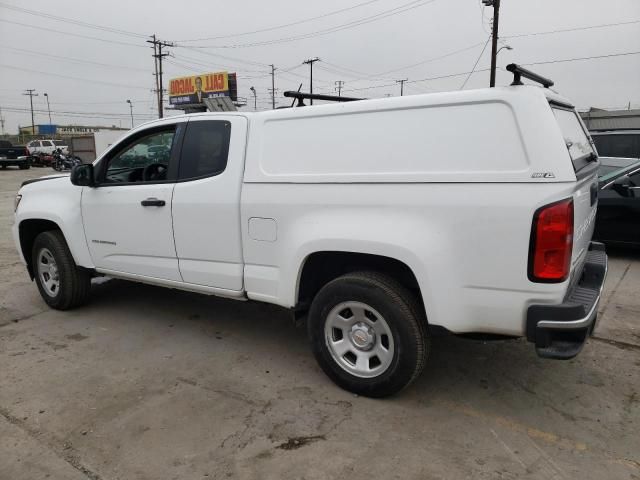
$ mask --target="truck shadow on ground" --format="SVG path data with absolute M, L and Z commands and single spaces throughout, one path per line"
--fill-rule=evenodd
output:
M 537 402 L 554 405 L 553 410 L 562 412 L 562 401 L 571 402 L 583 395 L 593 395 L 593 389 L 614 388 L 618 378 L 611 372 L 613 362 L 600 363 L 601 349 L 607 349 L 606 355 L 615 358 L 620 355 L 632 355 L 638 365 L 638 351 L 624 352 L 615 347 L 590 340 L 581 355 L 569 361 L 544 360 L 537 357 L 533 345 L 522 339 L 484 341 L 445 335 L 432 338 L 430 355 L 424 371 L 414 384 L 395 398 L 405 401 L 436 399 L 490 398 L 529 404 Z M 259 365 L 261 361 L 255 352 L 267 352 L 299 362 L 308 377 L 300 376 L 312 388 L 323 387 L 334 395 L 337 390 L 316 365 L 308 346 L 305 324 L 295 324 L 289 311 L 278 306 L 255 302 L 242 302 L 117 280 L 111 280 L 92 287 L 92 303 L 81 310 L 108 316 L 125 325 L 143 316 L 147 326 L 159 329 L 170 327 L 193 339 L 203 337 L 203 342 L 231 341 L 236 354 L 247 358 Z M 567 414 L 569 418 L 578 418 L 580 414 Z

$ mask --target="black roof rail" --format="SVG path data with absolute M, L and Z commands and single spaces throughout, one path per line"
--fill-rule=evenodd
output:
M 519 85 L 523 85 L 520 77 L 524 77 L 533 81 L 542 84 L 546 89 L 554 85 L 553 81 L 537 74 L 514 63 L 510 63 L 512 64 L 507 65 L 506 69 L 514 74 L 514 78 L 511 84 L 512 86 Z
M 364 98 L 359 98 L 349 97 L 330 95 L 314 94 L 297 91 L 284 91 L 284 97 L 293 98 L 298 100 L 297 106 L 305 106 L 304 99 L 322 100 L 326 101 L 345 102 L 364 100 Z

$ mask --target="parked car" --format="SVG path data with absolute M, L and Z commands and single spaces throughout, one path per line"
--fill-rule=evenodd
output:
M 609 244 L 629 245 L 640 246 L 640 160 L 632 164 L 601 176 L 599 180 L 599 203 L 594 238 Z
M 31 159 L 24 145 L 13 146 L 10 141 L 0 140 L 0 168 L 5 169 L 9 166 L 17 166 L 21 169 L 28 169 L 31 165 Z
M 598 175 L 601 177 L 607 174 L 611 173 L 638 162 L 638 158 L 611 157 L 605 157 L 599 156 L 600 164 Z
M 598 154 L 602 157 L 619 157 L 640 159 L 640 130 L 612 130 L 608 131 L 601 131 L 591 132 L 591 136 L 595 143 Z
M 30 155 L 52 155 L 56 149 L 60 148 L 64 154 L 68 154 L 68 149 L 67 142 L 62 140 L 52 140 L 44 139 L 42 140 L 32 140 L 26 145 Z
M 597 158 L 582 122 L 569 101 L 550 90 L 528 85 L 370 100 L 259 112 L 217 112 L 168 117 L 134 128 L 93 163 L 75 167 L 69 176 L 27 180 L 18 193 L 13 231 L 16 246 L 45 303 L 63 311 L 88 301 L 91 276 L 103 275 L 240 300 L 252 300 L 280 305 L 306 321 L 312 351 L 325 373 L 340 386 L 358 394 L 377 397 L 393 394 L 413 382 L 427 362 L 433 328 L 458 334 L 475 333 L 527 337 L 541 357 L 563 359 L 575 357 L 593 330 L 608 261 L 602 244 L 591 242 L 597 203 Z M 159 162 L 149 145 L 171 145 L 167 162 Z M 144 150 L 144 164 L 121 161 Z

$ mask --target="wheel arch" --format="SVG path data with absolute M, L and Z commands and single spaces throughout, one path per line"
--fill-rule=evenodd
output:
M 322 250 L 309 253 L 302 262 L 299 268 L 295 290 L 295 312 L 302 313 L 307 311 L 311 302 L 320 289 L 330 281 L 344 274 L 359 271 L 372 271 L 386 274 L 394 278 L 415 295 L 425 314 L 427 313 L 418 277 L 411 267 L 404 261 L 385 255 L 373 253 L 336 250 Z
M 27 269 L 31 279 L 34 280 L 34 271 L 32 259 L 32 252 L 34 243 L 37 236 L 42 233 L 48 231 L 57 230 L 62 232 L 62 230 L 58 224 L 51 220 L 39 218 L 34 218 L 30 219 L 26 219 L 21 221 L 18 228 L 21 252 L 25 261 Z

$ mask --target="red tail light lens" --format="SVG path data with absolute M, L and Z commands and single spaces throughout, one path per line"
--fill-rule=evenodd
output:
M 572 199 L 568 199 L 542 207 L 535 212 L 533 220 L 529 260 L 528 276 L 531 281 L 536 282 L 556 283 L 564 281 L 569 276 L 573 241 L 574 208 Z

